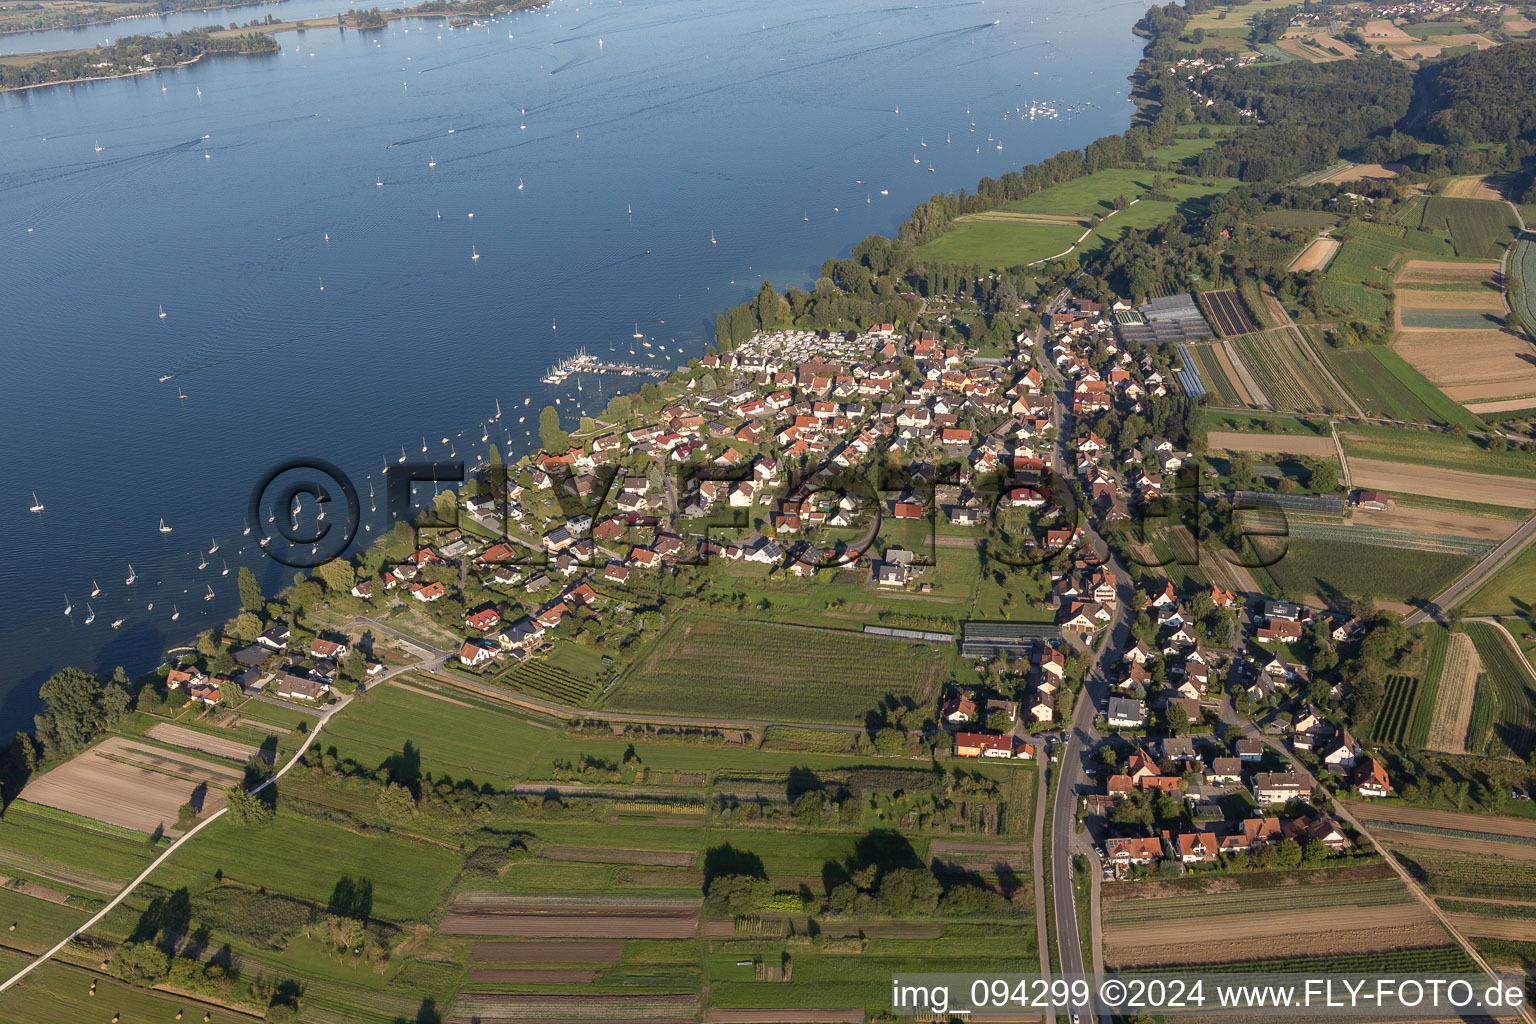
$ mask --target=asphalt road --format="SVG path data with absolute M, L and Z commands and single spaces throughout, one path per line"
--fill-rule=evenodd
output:
M 1409 628 L 1431 621 L 1444 621 L 1444 613 L 1478 589 L 1486 580 L 1518 555 L 1536 534 L 1536 516 L 1533 516 L 1475 565 L 1473 569 L 1433 599 L 1429 604 L 1405 618 L 1404 625 Z
M 1077 919 L 1072 862 L 1074 853 L 1085 853 L 1093 862 L 1092 871 L 1101 870 L 1088 834 L 1076 831 L 1076 812 L 1079 796 L 1090 789 L 1091 781 L 1087 773 L 1091 754 L 1101 737 L 1094 725 L 1099 703 L 1107 697 L 1120 651 L 1126 646 L 1130 631 L 1129 609 L 1134 597 L 1129 570 L 1108 548 L 1086 520 L 1087 543 L 1106 556 L 1105 566 L 1115 572 L 1120 582 L 1118 601 L 1114 616 L 1102 634 L 1084 679 L 1084 685 L 1059 752 L 1060 761 L 1054 766 L 1055 795 L 1052 816 L 1051 871 L 1058 952 L 1062 974 L 1069 976 L 1090 974 L 1091 965 L 1084 965 L 1080 932 L 1087 923 Z M 1062 447 L 1072 425 L 1059 400 L 1052 409 L 1057 426 L 1057 444 L 1052 454 L 1053 468 L 1062 479 L 1070 476 Z M 1068 393 L 1063 378 L 1044 355 L 1037 340 L 1038 364 L 1056 381 L 1058 397 Z M 1050 308 L 1058 308 L 1063 297 L 1059 295 Z

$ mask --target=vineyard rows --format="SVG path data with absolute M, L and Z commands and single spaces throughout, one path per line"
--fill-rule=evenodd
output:
M 1536 744 L 1536 689 L 1529 666 L 1501 633 L 1490 624 L 1471 622 L 1465 626 L 1475 645 L 1483 666 L 1486 681 L 1497 697 L 1497 721 L 1490 737 L 1490 753 L 1510 752 L 1524 760 Z M 1474 725 L 1479 715 L 1474 705 Z
M 1431 624 L 1425 669 L 1421 681 L 1417 705 L 1406 741 L 1414 747 L 1423 747 L 1428 744 L 1432 727 L 1436 718 L 1436 707 L 1443 679 L 1449 641 L 1449 632 L 1437 624 Z
M 524 663 L 506 678 L 505 684 L 520 691 L 544 697 L 557 703 L 580 705 L 589 699 L 596 689 L 596 684 L 579 678 L 561 669 L 540 663 Z
M 1419 681 L 1417 676 L 1393 674 L 1387 677 L 1385 696 L 1381 707 L 1371 724 L 1371 736 L 1379 742 L 1401 743 L 1413 719 Z
M 1362 819 L 1362 824 L 1389 830 L 1503 843 L 1536 846 L 1536 837 L 1505 833 L 1452 828 L 1405 822 L 1393 822 L 1370 819 Z
M 1493 542 L 1473 538 L 1428 534 L 1418 531 L 1397 530 L 1392 528 L 1293 521 L 1289 524 L 1288 535 L 1297 538 L 1364 544 L 1401 549 L 1460 555 L 1475 558 L 1480 557 L 1494 546 Z

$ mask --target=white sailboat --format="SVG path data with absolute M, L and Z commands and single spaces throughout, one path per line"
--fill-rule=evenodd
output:
M 223 562 L 223 568 L 221 572 L 221 576 L 227 576 L 229 573 L 229 568 L 226 561 Z
M 135 583 L 137 576 L 130 562 L 128 567 L 129 571 L 125 581 L 125 585 L 131 586 Z
M 716 238 L 712 230 L 711 229 L 710 237 L 710 241 L 712 245 L 718 244 Z
M 103 151 L 103 148 L 100 144 L 98 139 L 95 143 L 95 152 L 99 153 Z
M 160 520 L 158 529 L 160 533 L 165 534 L 172 532 L 172 528 L 167 525 L 162 517 Z
M 636 321 L 635 326 L 635 330 L 632 336 L 636 339 L 641 339 L 645 336 L 642 333 L 638 331 L 638 324 Z
M 199 571 L 205 570 L 207 568 L 208 564 L 206 556 L 200 556 L 200 561 L 197 567 Z
M 520 177 L 519 180 L 518 187 L 517 185 L 518 190 L 524 190 L 524 185 L 523 181 Z
M 480 257 L 474 245 L 472 245 L 472 261 L 477 261 Z
M 87 604 L 88 614 L 84 621 L 84 623 L 88 625 L 94 622 L 96 616 L 93 609 L 92 610 L 88 602 Z
M 176 621 L 179 617 L 179 610 L 177 609 L 175 604 L 173 604 L 173 614 L 171 617 L 172 621 Z
M 402 445 L 401 451 L 401 455 L 397 461 L 402 464 L 406 462 L 406 455 L 404 447 Z
M 111 627 L 115 630 L 120 628 L 123 624 L 125 620 L 121 618 L 115 620 L 111 623 Z
M 211 555 L 215 554 L 219 551 L 219 546 L 216 539 L 211 539 L 211 546 L 207 554 Z
M 244 522 L 243 534 L 241 535 L 248 536 L 250 533 L 250 528 L 249 523 L 247 518 Z
M 99 586 L 93 578 L 93 587 L 89 597 L 98 597 L 101 592 Z
M 68 616 L 72 613 L 73 609 L 72 603 L 69 600 L 66 592 L 66 606 L 64 610 L 64 615 Z
M 429 168 L 435 168 L 436 164 L 435 155 L 431 155 L 429 159 Z
M 165 319 L 167 315 L 163 308 L 163 304 L 159 306 L 159 310 L 158 317 L 161 319 Z
M 34 513 L 41 513 L 45 508 L 44 504 L 40 502 L 35 492 L 32 492 L 33 502 L 29 509 Z
M 499 405 L 499 398 L 496 401 L 496 411 L 493 420 L 498 422 L 502 416 L 502 412 Z

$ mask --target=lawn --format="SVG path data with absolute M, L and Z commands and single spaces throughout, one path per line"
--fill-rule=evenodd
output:
M 226 816 L 209 826 L 167 863 L 155 877 L 156 883 L 171 889 L 183 885 L 197 892 L 213 882 L 216 870 L 226 878 L 326 905 L 343 875 L 373 883 L 373 915 L 401 924 L 425 918 L 441 900 L 449 883 L 458 875 L 463 860 L 457 851 L 376 831 L 364 835 L 280 810 L 276 818 L 265 826 L 241 826 Z
M 1267 569 L 1288 598 L 1297 599 L 1315 595 L 1326 600 L 1339 596 L 1358 597 L 1368 595 L 1382 601 L 1427 601 L 1472 565 L 1474 560 L 1465 556 L 1325 540 L 1289 538 L 1284 555 Z
M 1464 611 L 1471 615 L 1511 616 L 1525 618 L 1536 612 L 1536 545 L 1528 547 L 1517 557 L 1501 569 L 1471 596 L 1464 606 Z
M 623 677 L 605 703 L 614 710 L 712 716 L 737 720 L 863 724 L 864 715 L 887 696 L 910 697 L 922 705 L 936 697 L 945 672 L 944 661 L 931 646 L 868 638 L 849 630 L 820 629 L 739 619 L 732 621 L 689 615 L 676 618 Z
M 388 759 L 400 757 L 405 742 L 413 743 L 420 756 L 422 770 L 438 778 L 467 779 L 478 785 L 488 782 L 505 787 L 526 773 L 539 747 L 550 737 L 550 730 L 531 724 L 527 719 L 478 707 L 466 708 L 454 702 L 387 685 L 355 700 L 344 712 L 333 717 L 320 739 L 321 749 L 335 748 L 340 756 L 351 758 L 374 770 Z

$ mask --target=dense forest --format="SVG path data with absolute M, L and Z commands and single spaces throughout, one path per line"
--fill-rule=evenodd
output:
M 1492 142 L 1510 143 L 1522 138 L 1529 140 L 1536 132 L 1536 43 L 1514 43 L 1466 55 L 1426 67 L 1421 75 L 1432 100 L 1426 129 L 1431 138 L 1447 144 L 1464 145 Z
M 124 75 L 146 69 L 175 66 L 211 54 L 224 53 L 257 54 L 278 52 L 279 45 L 271 35 L 255 32 L 219 37 L 209 34 L 216 29 L 195 29 L 167 37 L 140 35 L 125 37 L 113 44 L 89 50 L 52 54 L 33 63 L 0 65 L 0 89 L 11 89 L 57 82 Z
M 1408 113 L 1414 95 L 1412 75 L 1399 63 L 1386 56 L 1371 55 L 1351 61 L 1316 64 L 1301 62 L 1214 70 L 1202 76 L 1196 88 L 1225 108 L 1224 119 L 1252 119 L 1257 126 L 1199 156 L 1196 167 L 1202 176 L 1233 177 L 1250 182 L 1290 178 L 1325 165 L 1365 144 L 1372 135 L 1388 130 Z M 1240 111 L 1251 111 L 1251 118 L 1244 118 Z

